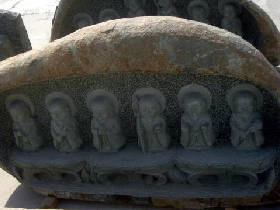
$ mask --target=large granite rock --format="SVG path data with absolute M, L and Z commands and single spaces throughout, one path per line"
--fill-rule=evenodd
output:
M 16 177 L 23 183 L 41 194 L 65 198 L 112 201 L 112 195 L 133 196 L 129 201 L 142 200 L 151 197 L 155 205 L 171 205 L 182 208 L 197 202 L 197 207 L 212 206 L 254 205 L 278 201 L 279 187 L 274 188 L 278 182 L 279 162 L 278 153 L 280 117 L 278 112 L 280 100 L 280 77 L 276 69 L 257 49 L 237 35 L 205 24 L 173 17 L 143 17 L 141 18 L 116 20 L 85 28 L 61 39 L 57 40 L 38 50 L 34 50 L 2 62 L 0 68 L 0 97 L 4 99 L 0 104 L 0 131 L 1 135 L 0 148 L 0 161 L 3 168 Z M 177 94 L 182 87 L 194 83 L 205 86 L 212 96 L 212 104 L 209 109 L 216 135 L 215 144 L 206 150 L 193 150 L 185 149 L 179 144 L 181 128 L 180 123 L 182 114 L 178 103 Z M 250 150 L 236 150 L 230 143 L 230 119 L 232 112 L 226 98 L 234 87 L 252 87 L 238 84 L 249 83 L 257 86 L 263 96 L 263 105 L 260 111 L 263 116 L 264 145 Z M 117 114 L 127 143 L 119 152 L 109 153 L 100 153 L 93 146 L 94 130 L 90 124 L 94 122 L 95 112 L 91 110 L 87 98 L 94 89 L 102 93 L 100 96 L 111 99 L 105 103 L 103 98 L 98 101 L 110 111 L 112 121 Z M 75 113 L 76 124 L 72 118 L 61 124 L 76 126 L 74 134 L 66 135 L 66 139 L 71 139 L 79 129 L 83 143 L 82 147 L 76 151 L 62 152 L 54 148 L 50 122 L 57 127 L 53 122 L 58 116 L 49 113 L 55 106 L 49 103 L 48 95 L 56 95 L 63 113 Z M 143 144 L 139 131 L 144 125 L 146 136 L 158 135 L 158 131 L 147 131 L 150 127 L 141 119 L 144 115 L 137 115 L 135 105 L 144 106 L 154 105 L 158 98 L 159 105 L 155 105 L 156 114 L 149 114 L 164 124 L 163 114 L 166 118 L 166 129 L 171 138 L 171 145 L 162 152 L 144 154 L 139 146 Z M 16 148 L 21 137 L 26 135 L 12 130 L 12 123 L 17 125 L 18 118 L 10 119 L 9 112 L 13 115 L 12 109 L 26 107 L 30 108 L 29 119 L 33 128 L 36 121 L 45 143 L 45 147 L 36 151 L 28 151 Z M 111 139 L 110 135 L 101 130 L 99 134 L 107 137 L 106 145 L 110 145 Z M 115 101 L 115 96 L 120 103 L 118 107 L 116 102 L 112 103 L 114 114 L 111 113 L 110 100 Z M 99 89 L 107 90 L 116 96 L 107 95 Z M 131 97 L 139 95 L 138 102 Z
M 111 19 L 122 18 L 128 18 L 128 10 L 124 2 L 125 1 L 113 0 L 108 0 L 100 2 L 95 0 L 85 0 L 81 1 L 73 0 L 61 0 L 57 8 L 53 20 L 51 40 L 52 41 L 65 36 L 73 32 L 78 29 L 73 22 L 77 19 L 76 16 L 81 16 L 87 19 L 87 24 L 83 24 L 83 27 L 89 25 L 101 23 L 100 14 L 104 14 L 104 10 L 113 9 L 114 13 L 118 13 L 118 17 L 114 17 L 113 13 Z M 252 44 L 263 53 L 266 58 L 274 65 L 279 65 L 279 46 L 280 36 L 277 28 L 267 13 L 262 10 L 259 6 L 252 1 L 239 0 L 235 0 L 232 2 L 237 2 L 242 8 L 241 14 L 239 16 L 242 23 L 242 29 L 244 32 L 243 38 Z M 207 0 L 206 3 L 205 10 L 207 10 L 207 23 L 214 26 L 221 28 L 222 17 L 220 6 L 222 1 L 216 0 Z M 170 13 L 171 15 L 190 20 L 194 18 L 191 14 L 192 7 L 197 4 L 200 5 L 202 4 L 194 0 L 178 0 L 174 2 L 174 7 L 177 11 L 177 15 Z M 144 10 L 147 16 L 154 16 L 158 14 L 157 6 L 153 0 L 147 0 L 144 6 Z

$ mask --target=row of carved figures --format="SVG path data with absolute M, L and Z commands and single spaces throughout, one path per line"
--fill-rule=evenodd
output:
M 221 23 L 221 27 L 231 32 L 243 37 L 242 23 L 239 17 L 242 11 L 242 7 L 238 1 L 234 0 L 220 0 L 218 6 L 220 14 L 223 16 Z M 188 6 L 188 14 L 194 21 L 202 22 L 207 24 L 211 24 L 208 18 L 210 13 L 209 7 L 206 1 L 202 0 L 193 0 Z M 147 0 L 124 0 L 125 6 L 127 7 L 128 11 L 127 17 L 130 18 L 142 16 L 146 15 L 144 8 Z M 154 0 L 157 7 L 158 15 L 161 16 L 178 16 L 177 10 L 174 5 L 175 0 Z M 82 28 L 93 24 L 93 21 L 90 15 L 86 13 L 77 13 L 73 19 L 73 24 L 76 29 L 77 30 Z M 105 9 L 100 12 L 99 17 L 99 22 L 104 22 L 110 20 L 119 19 L 120 15 L 113 9 Z
M 259 148 L 264 142 L 262 131 L 263 125 L 260 113 L 263 103 L 263 95 L 255 86 L 248 84 L 243 84 L 232 88 L 227 95 L 227 101 L 233 113 L 230 120 L 231 130 L 231 134 L 230 138 L 232 145 L 238 149 L 253 150 Z M 208 89 L 203 86 L 196 84 L 191 84 L 184 87 L 179 91 L 178 96 L 179 105 L 183 112 L 181 119 L 181 145 L 190 149 L 206 149 L 211 147 L 215 142 L 215 135 L 209 111 L 212 103 L 212 96 Z M 141 88 L 134 93 L 132 97 L 132 107 L 137 121 L 138 143 L 144 153 L 151 152 L 157 152 L 165 150 L 169 147 L 170 141 L 170 137 L 167 131 L 167 124 L 163 113 L 166 107 L 166 100 L 163 94 L 158 90 L 154 88 Z M 93 137 L 93 144 L 99 151 L 108 153 L 117 152 L 125 145 L 126 141 L 121 129 L 121 123 L 118 117 L 119 105 L 118 100 L 115 95 L 105 90 L 99 89 L 89 93 L 87 97 L 87 105 L 93 115 L 91 123 L 91 130 Z M 76 108 L 73 100 L 67 95 L 61 92 L 53 92 L 48 95 L 45 100 L 46 107 L 51 116 L 51 130 L 54 146 L 61 151 L 68 152 L 74 151 L 79 149 L 83 142 L 79 133 L 75 117 Z M 34 119 L 34 107 L 32 103 L 25 95 L 10 95 L 6 100 L 6 106 L 13 120 L 13 133 L 18 147 L 23 150 L 37 150 L 45 144 Z

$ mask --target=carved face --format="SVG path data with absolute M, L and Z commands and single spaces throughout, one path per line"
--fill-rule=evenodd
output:
M 61 102 L 55 102 L 55 103 L 51 105 L 50 110 L 51 115 L 52 117 L 55 121 L 59 121 L 61 122 L 65 121 L 70 118 L 71 114 L 70 116 L 70 109 L 65 103 Z
M 246 119 L 252 116 L 252 115 L 255 111 L 255 101 L 254 97 L 250 94 L 241 94 L 235 97 L 235 102 L 234 106 L 235 110 L 234 110 L 237 115 L 241 117 Z
M 207 20 L 207 15 L 204 9 L 200 6 L 195 6 L 192 10 L 192 16 L 195 21 L 204 22 L 205 22 L 206 18 Z
M 134 12 L 139 11 L 137 10 L 141 9 L 142 6 L 140 1 L 138 0 L 129 0 L 128 3 L 128 9 Z
M 93 101 L 91 105 L 91 109 L 93 113 L 93 117 L 98 120 L 102 122 L 106 120 L 112 116 L 113 114 L 113 108 L 111 104 L 110 104 L 108 100 L 103 99 L 98 101 Z
M 206 105 L 204 100 L 199 96 L 193 96 L 191 97 L 187 97 L 184 101 L 184 111 L 190 118 L 194 119 L 198 119 L 206 110 Z
M 160 110 L 160 106 L 158 102 L 154 97 L 150 97 L 146 98 L 145 97 L 139 100 L 139 111 L 141 116 L 145 118 L 153 118 L 157 116 L 159 114 Z
M 9 111 L 13 120 L 14 121 L 19 123 L 23 123 L 28 119 L 30 118 L 30 112 L 27 106 L 23 104 L 17 104 L 13 106 L 9 109 Z
M 80 19 L 77 23 L 77 29 L 82 29 L 83 28 L 92 25 L 85 19 Z
M 236 17 L 237 16 L 236 11 L 236 6 L 234 4 L 228 3 L 229 4 L 225 4 L 224 7 L 223 11 L 224 13 L 224 17 L 232 19 Z
M 172 0 L 158 0 L 158 5 L 161 7 L 168 7 L 172 6 L 173 3 Z

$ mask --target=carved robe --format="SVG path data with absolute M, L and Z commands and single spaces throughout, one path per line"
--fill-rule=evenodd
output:
M 69 118 L 68 120 L 64 122 L 60 122 L 53 120 L 51 122 L 51 131 L 54 141 L 54 146 L 61 151 L 72 151 L 76 150 L 80 147 L 82 143 L 82 139 L 80 137 L 77 126 L 76 121 L 74 118 Z
M 200 118 L 195 121 L 194 121 L 185 113 L 184 113 L 181 120 L 181 142 L 182 146 L 187 147 L 199 147 L 197 148 L 211 147 L 215 141 L 215 136 L 214 131 L 212 125 L 212 121 L 209 115 L 210 114 L 205 113 L 200 116 Z
M 38 128 L 34 119 L 30 118 L 24 123 L 13 122 L 13 131 L 16 142 L 17 147 L 23 150 L 30 150 L 30 151 L 39 149 L 43 144 L 44 143 L 42 138 L 39 133 Z
M 108 119 L 107 120 L 107 121 L 103 123 L 99 122 L 97 119 L 93 118 L 91 122 L 91 129 L 93 136 L 93 143 L 94 145 L 99 151 L 104 152 L 117 152 L 120 148 L 124 146 L 125 142 L 125 139 L 122 133 L 120 123 L 118 117 L 112 117 Z
M 146 11 L 145 13 L 144 9 L 140 8 L 142 9 L 140 9 L 135 12 L 134 12 L 130 10 L 128 12 L 127 18 L 128 16 L 128 18 L 132 18 L 136 17 L 145 16 L 146 15 Z
M 167 128 L 165 119 L 161 116 L 159 115 L 152 119 L 147 119 L 143 117 L 139 117 L 137 124 L 138 136 L 138 143 L 139 145 L 142 149 L 144 153 L 147 151 L 160 151 L 164 150 L 168 147 L 170 143 L 170 139 L 169 135 L 166 130 L 166 128 Z
M 243 37 L 244 33 L 243 34 L 242 24 L 241 20 L 238 18 L 231 19 L 227 18 L 223 18 L 221 24 L 222 28 L 238 35 L 242 37 Z
M 230 138 L 233 146 L 236 147 L 242 148 L 255 149 L 260 146 L 264 143 L 264 139 L 262 131 L 263 125 L 262 118 L 261 120 L 261 115 L 257 112 L 256 111 L 253 115 L 246 120 L 244 120 L 236 114 L 234 112 L 233 114 L 230 121 L 231 129 L 231 134 Z

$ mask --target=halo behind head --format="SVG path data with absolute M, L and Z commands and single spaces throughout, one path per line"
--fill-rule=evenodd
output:
M 210 12 L 208 4 L 203 0 L 195 0 L 191 2 L 188 7 L 188 13 L 191 18 L 193 18 L 192 13 L 192 11 L 195 6 L 199 6 L 203 8 L 205 11 L 208 18 Z
M 65 102 L 67 105 L 69 107 L 71 116 L 74 116 L 76 112 L 76 108 L 73 99 L 66 94 L 62 92 L 53 92 L 49 94 L 48 94 L 45 99 L 45 104 L 48 111 L 50 112 L 50 110 L 52 103 L 55 99 L 59 99 Z
M 234 104 L 233 101 L 234 100 L 237 93 L 240 92 L 244 91 L 249 92 L 253 95 L 256 101 L 257 110 L 261 110 L 261 109 L 263 105 L 263 95 L 261 91 L 256 87 L 254 85 L 248 84 L 243 84 L 236 86 L 229 90 L 229 91 L 227 94 L 226 99 L 228 104 L 232 110 L 234 109 L 233 104 Z
M 166 100 L 162 92 L 157 89 L 153 88 L 140 88 L 133 94 L 132 99 L 134 101 L 139 101 L 139 97 L 140 98 L 146 95 L 152 95 L 156 98 L 160 105 L 161 112 L 163 112 L 166 108 Z
M 113 17 L 112 21 L 113 20 L 121 18 L 120 17 L 120 15 L 113 9 L 105 9 L 101 11 L 99 15 L 99 22 L 104 22 L 104 18 L 107 16 L 109 16 L 109 15 Z
M 146 0 L 138 0 L 141 1 L 142 5 L 143 9 L 144 8 L 146 4 Z M 128 4 L 130 0 L 124 0 L 124 5 L 125 3 L 126 8 L 128 8 Z
M 74 17 L 72 23 L 75 28 L 78 29 L 78 22 L 83 19 L 85 19 L 89 24 L 90 25 L 94 24 L 93 23 L 93 21 L 90 15 L 86 13 L 77 13 Z
M 117 97 L 113 94 L 105 90 L 99 89 L 93 91 L 89 93 L 88 93 L 86 101 L 88 107 L 91 112 L 91 104 L 94 99 L 101 96 L 107 98 L 112 104 L 114 111 L 114 113 L 118 113 L 119 109 L 119 103 Z
M 182 88 L 180 90 L 177 96 L 178 98 L 180 108 L 183 109 L 185 97 L 190 94 L 199 94 L 205 101 L 206 105 L 206 109 L 209 110 L 212 104 L 212 95 L 209 90 L 204 87 L 204 86 L 196 84 L 191 84 L 186 86 L 185 86 Z
M 35 108 L 33 104 L 29 98 L 23 95 L 19 94 L 15 94 L 8 96 L 5 101 L 7 110 L 9 110 L 14 101 L 20 101 L 26 105 L 29 109 L 32 116 L 34 116 L 35 112 Z
M 239 2 L 238 0 L 220 0 L 218 4 L 218 8 L 221 15 L 223 15 L 223 10 L 225 5 L 229 3 L 230 3 L 236 6 L 237 11 L 237 15 L 240 15 L 242 11 L 242 6 Z

